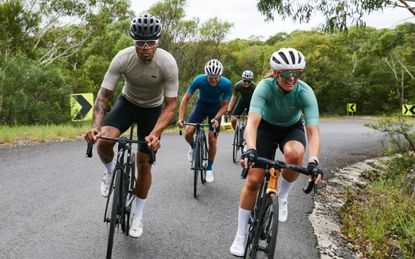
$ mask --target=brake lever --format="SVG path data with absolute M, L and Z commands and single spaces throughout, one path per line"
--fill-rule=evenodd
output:
M 253 163 L 248 161 L 248 164 L 247 168 L 243 168 L 243 169 L 241 173 L 241 179 L 246 179 L 251 165 Z

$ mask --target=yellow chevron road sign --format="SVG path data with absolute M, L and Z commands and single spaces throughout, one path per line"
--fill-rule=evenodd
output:
M 72 94 L 70 99 L 71 113 L 72 121 L 83 121 L 92 120 L 93 95 L 92 93 L 82 93 L 80 94 Z
M 414 116 L 415 114 L 415 105 L 405 104 L 403 104 L 402 107 L 402 113 L 403 115 Z
M 356 112 L 357 108 L 357 107 L 356 103 L 347 103 L 347 112 Z

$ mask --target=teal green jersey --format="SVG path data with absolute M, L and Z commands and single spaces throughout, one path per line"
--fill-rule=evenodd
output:
M 289 126 L 294 124 L 300 120 L 302 112 L 304 114 L 305 124 L 308 125 L 319 125 L 319 115 L 318 104 L 314 93 L 311 87 L 303 81 L 299 80 L 291 92 L 285 92 L 278 87 L 276 79 L 273 76 L 260 81 L 253 94 L 250 105 L 250 112 L 255 112 L 260 114 L 263 119 L 272 124 L 278 126 Z

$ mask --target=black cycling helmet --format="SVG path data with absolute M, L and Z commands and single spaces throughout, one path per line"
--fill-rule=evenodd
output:
M 162 26 L 161 22 L 155 17 L 150 15 L 146 13 L 145 13 L 133 19 L 130 29 L 130 36 L 135 40 L 156 40 L 160 38 Z

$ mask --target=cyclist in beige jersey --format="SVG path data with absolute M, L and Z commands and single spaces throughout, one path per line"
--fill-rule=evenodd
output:
M 111 175 L 115 166 L 113 149 L 115 142 L 99 139 L 100 136 L 117 138 L 135 122 L 138 126 L 138 139 L 147 141 L 147 145 L 139 145 L 136 160 L 137 169 L 140 173 L 137 178 L 136 185 L 136 201 L 133 220 L 129 233 L 130 237 L 140 237 L 143 231 L 142 217 L 145 203 L 151 184 L 152 177 L 151 172 L 150 150 L 155 151 L 160 148 L 160 136 L 174 116 L 177 104 L 179 87 L 178 78 L 178 68 L 175 58 L 168 52 L 158 47 L 162 28 L 160 21 L 155 17 L 148 14 L 142 14 L 132 21 L 129 32 L 135 45 L 119 51 L 113 59 L 104 77 L 94 105 L 92 128 L 85 134 L 85 140 L 89 143 L 97 143 L 97 152 L 105 167 L 105 171 L 101 186 L 101 193 L 103 197 L 108 197 Z M 105 108 L 121 76 L 125 82 L 121 93 L 111 110 L 104 118 Z

